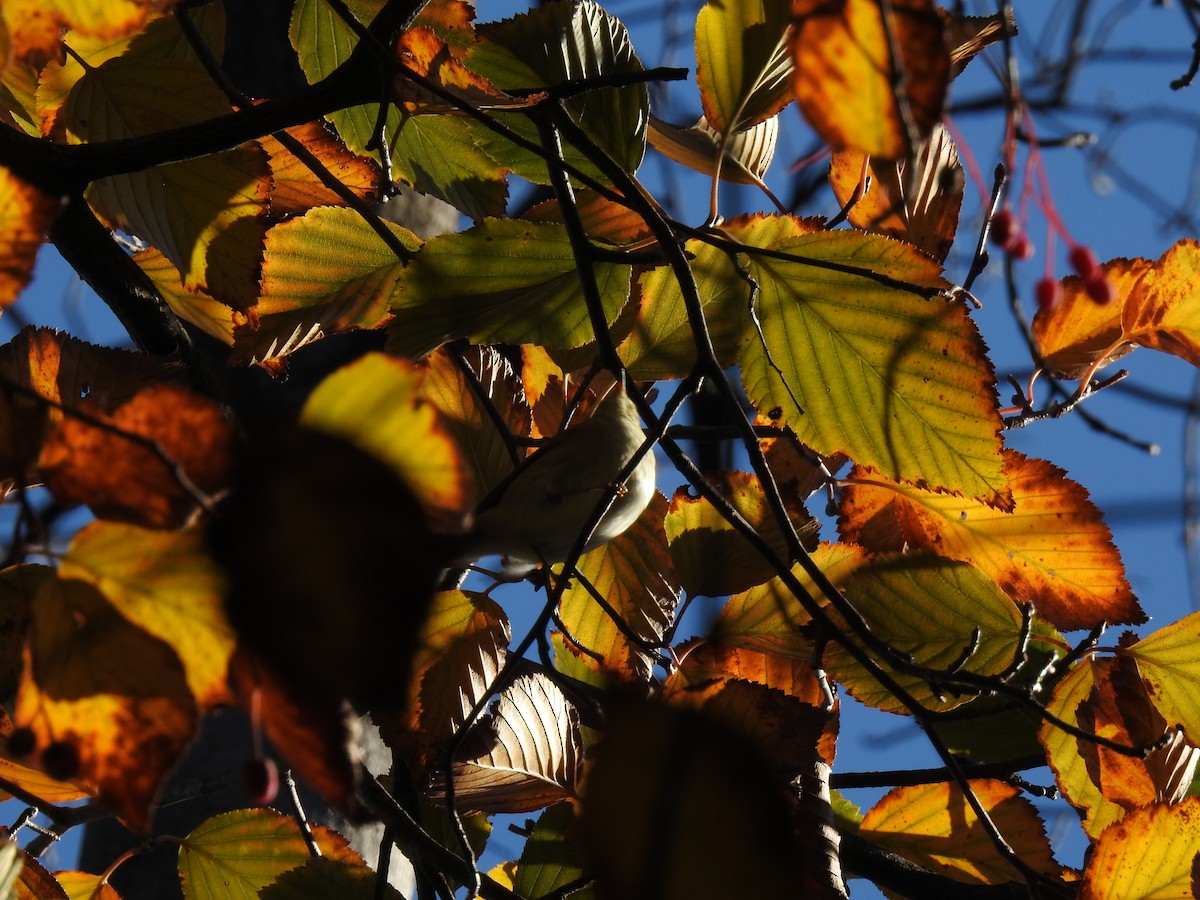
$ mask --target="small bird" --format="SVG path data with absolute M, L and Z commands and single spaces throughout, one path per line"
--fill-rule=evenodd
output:
M 601 500 L 645 441 L 635 406 L 620 384 L 610 390 L 590 418 L 557 434 L 517 468 L 482 501 L 475 514 L 473 528 L 460 539 L 456 561 L 459 566 L 496 553 L 507 558 L 511 565 L 564 562 Z M 653 452 L 647 452 L 617 492 L 607 511 L 593 531 L 583 550 L 590 550 L 620 535 L 635 522 L 652 498 L 655 488 L 655 464 Z

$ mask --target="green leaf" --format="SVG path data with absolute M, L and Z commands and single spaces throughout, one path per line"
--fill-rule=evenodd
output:
M 929 556 L 905 555 L 881 559 L 858 569 L 840 585 L 845 596 L 870 627 L 874 635 L 900 653 L 909 653 L 916 663 L 937 670 L 959 663 L 969 647 L 972 651 L 960 669 L 982 675 L 995 675 L 1006 670 L 1016 658 L 1022 622 L 1020 611 L 990 579 L 969 565 Z M 832 644 L 824 657 L 830 671 L 861 703 L 888 711 L 903 712 L 907 709 L 838 644 Z M 926 708 L 942 710 L 957 707 L 971 698 L 953 696 L 937 697 L 924 680 L 892 671 L 893 678 Z M 973 642 L 974 629 L 979 629 L 979 641 Z
M 1190 738 L 1200 734 L 1200 698 L 1197 693 L 1200 688 L 1200 662 L 1196 650 L 1200 643 L 1200 613 L 1194 613 L 1176 622 L 1154 632 L 1124 651 L 1137 660 L 1138 670 L 1146 683 L 1155 705 L 1168 724 L 1181 724 Z
M 260 900 L 310 900 L 319 896 L 323 900 L 404 900 L 400 892 L 390 885 L 384 885 L 381 894 L 376 884 L 378 877 L 376 872 L 365 865 L 322 858 L 310 858 L 302 865 L 283 874 L 273 883 L 263 888 L 259 895 Z
M 583 871 L 576 859 L 576 852 L 566 839 L 567 830 L 576 822 L 571 803 L 563 802 L 547 808 L 539 817 L 522 850 L 513 884 L 514 891 L 524 897 L 543 897 L 581 878 Z M 594 895 L 591 888 L 586 888 L 581 892 L 574 892 L 570 896 L 579 900 L 590 900 Z
M 421 356 L 450 339 L 465 338 L 477 343 L 535 343 L 551 349 L 571 349 L 587 343 L 595 338 L 580 289 L 578 265 L 563 226 L 512 220 L 488 219 L 466 232 L 429 239 L 402 275 L 400 297 L 388 349 L 405 356 Z M 607 323 L 611 327 L 628 298 L 631 268 L 627 264 L 597 263 L 593 266 Z
M 179 872 L 185 900 L 257 900 L 261 889 L 274 882 L 285 872 L 303 865 L 311 858 L 295 820 L 268 809 L 248 809 L 224 813 L 209 819 L 195 829 L 181 842 L 179 852 Z M 315 826 L 314 833 L 324 855 L 338 861 L 361 864 L 361 859 L 348 847 L 344 838 L 320 826 Z
M 741 131 L 778 113 L 792 98 L 791 78 L 792 62 L 786 45 L 791 18 L 791 0 L 710 0 L 697 17 L 695 37 L 697 65 L 696 78 L 708 126 L 721 133 Z
M 320 207 L 275 226 L 267 233 L 262 282 L 262 296 L 256 308 L 257 326 L 243 325 L 235 328 L 234 361 L 261 361 L 279 358 L 318 338 L 358 328 L 376 328 L 388 321 L 404 263 L 355 211 L 346 208 Z M 409 231 L 391 223 L 384 223 L 404 247 L 415 252 L 421 244 Z
M 910 246 L 882 236 L 837 230 L 800 236 L 770 244 L 768 249 L 801 257 L 787 260 L 746 254 L 748 272 L 760 288 L 755 308 L 762 332 L 749 334 L 742 352 L 742 378 L 750 399 L 762 414 L 794 430 L 799 440 L 823 456 L 843 453 L 898 480 L 1000 504 L 1006 500 L 994 376 L 978 331 L 961 303 L 919 296 L 945 287 L 939 265 Z
M 559 0 L 502 22 L 479 27 L 481 41 L 467 58 L 468 67 L 491 80 L 501 90 L 527 90 L 644 71 L 622 24 L 590 0 L 575 3 Z M 636 171 L 643 157 L 649 109 L 648 92 L 644 84 L 584 92 L 564 102 L 566 111 L 596 145 L 627 172 Z M 488 153 L 512 172 L 537 183 L 549 183 L 546 162 L 489 131 L 477 127 L 476 132 Z M 495 118 L 533 142 L 541 143 L 535 123 L 523 114 L 497 113 Z M 606 183 L 608 179 L 586 158 L 582 151 L 564 142 L 563 159 Z

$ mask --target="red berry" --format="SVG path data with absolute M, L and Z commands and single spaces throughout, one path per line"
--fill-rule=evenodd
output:
M 271 758 L 256 756 L 244 762 L 242 769 L 243 786 L 252 803 L 259 805 L 270 804 L 275 798 L 279 789 L 279 774 L 277 765 Z
M 1080 245 L 1076 245 L 1068 252 L 1068 261 L 1075 272 L 1085 279 L 1091 278 L 1098 268 L 1098 262 L 1094 253 L 1090 248 Z
M 67 741 L 55 741 L 48 745 L 41 755 L 41 765 L 46 774 L 55 780 L 64 781 L 72 779 L 78 775 L 80 768 L 81 760 L 79 750 L 75 743 Z
M 1005 208 L 998 211 L 993 217 L 991 223 L 990 236 L 993 243 L 1007 250 L 1014 237 L 1021 232 L 1020 226 L 1010 209 Z
M 27 727 L 16 727 L 7 738 L 8 753 L 14 757 L 21 758 L 30 756 L 36 748 L 37 739 L 32 729 Z
M 1044 277 L 1035 284 L 1035 298 L 1039 310 L 1049 313 L 1058 307 L 1062 298 L 1062 289 L 1059 282 L 1049 277 Z
M 1034 246 L 1030 238 L 1023 233 L 1017 233 L 1004 248 L 1010 257 L 1016 260 L 1021 261 L 1030 259 L 1034 254 Z
M 1090 276 L 1084 279 L 1084 288 L 1088 296 L 1099 305 L 1107 305 L 1117 300 L 1117 289 L 1113 282 L 1104 274 L 1103 270 L 1097 269 Z

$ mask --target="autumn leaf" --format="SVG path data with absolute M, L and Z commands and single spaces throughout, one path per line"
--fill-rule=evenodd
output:
M 665 522 L 666 534 L 672 558 L 684 589 L 692 595 L 724 596 L 764 583 L 775 575 L 775 569 L 756 547 L 737 531 L 707 498 L 692 495 L 687 488 L 680 488 L 672 498 Z M 742 472 L 727 472 L 710 478 L 712 486 L 769 545 L 777 557 L 786 563 L 790 557 L 789 546 L 768 504 L 763 488 L 756 477 Z M 815 546 L 816 521 L 803 509 L 793 511 L 792 524 L 801 540 Z
M 273 883 L 283 874 L 307 863 L 311 855 L 294 819 L 270 809 L 247 809 L 223 813 L 205 821 L 179 843 L 179 874 L 185 900 L 215 900 L 227 898 L 258 898 L 260 890 Z M 362 864 L 362 860 L 340 835 L 322 826 L 313 826 L 314 837 L 324 857 L 338 862 Z
M 402 274 L 389 347 L 418 358 L 450 339 L 465 337 L 477 343 L 534 343 L 552 349 L 571 349 L 594 340 L 589 314 L 581 296 L 576 260 L 564 226 L 511 220 L 488 219 L 466 232 L 438 236 L 428 240 Z M 630 266 L 601 261 L 593 266 L 607 323 L 611 325 L 624 306 L 629 294 Z
M 823 456 L 841 452 L 860 463 L 878 467 L 894 478 L 1006 506 L 1009 496 L 1001 474 L 999 421 L 994 394 L 995 379 L 981 340 L 963 305 L 933 295 L 946 286 L 937 264 L 908 245 L 877 235 L 834 230 L 761 244 L 749 233 L 742 239 L 771 252 L 744 254 L 746 269 L 759 291 L 754 306 L 758 327 L 745 335 L 740 357 L 743 383 L 755 408 L 773 422 L 790 427 L 801 442 Z M 877 416 L 853 416 L 848 410 L 880 410 Z
M 696 79 L 707 124 L 719 134 L 740 132 L 778 113 L 791 99 L 791 62 L 786 51 L 790 12 L 788 0 L 737 0 L 733 2 L 708 2 L 698 13 L 695 31 L 697 68 Z
M 0 168 L 0 244 L 0 307 L 6 307 L 16 300 L 30 280 L 38 251 L 58 209 L 59 203 L 39 190 L 23 182 L 7 170 Z
M 1134 343 L 1126 337 L 1122 325 L 1122 310 L 1130 293 L 1153 264 L 1142 258 L 1126 259 L 1120 258 L 1103 263 L 1099 269 L 1112 284 L 1116 293 L 1116 300 L 1109 304 L 1097 304 L 1087 293 L 1084 280 L 1076 274 L 1062 279 L 1062 298 L 1057 306 L 1039 309 L 1033 320 L 1033 332 L 1039 351 L 1051 373 L 1060 377 L 1079 379 L 1091 368 L 1100 369 L 1134 349 Z
M 1196 366 L 1200 366 L 1200 306 L 1196 298 L 1195 284 L 1200 276 L 1200 241 L 1184 238 L 1168 249 L 1134 285 L 1122 306 L 1122 327 L 1125 337 L 1143 346 L 1173 354 Z
M 93 583 L 125 618 L 171 646 L 183 664 L 189 687 L 201 708 L 210 708 L 231 700 L 227 684 L 227 666 L 233 650 L 233 635 L 222 610 L 223 582 L 219 571 L 204 549 L 202 536 L 196 531 L 157 531 L 99 520 L 86 526 L 75 535 L 60 565 L 59 576 Z
M 788 813 L 774 780 L 768 778 L 764 755 L 752 739 L 718 718 L 653 702 L 629 703 L 609 712 L 603 741 L 589 758 L 580 807 L 579 848 L 592 859 L 598 888 L 609 896 L 632 897 L 654 892 L 675 897 L 774 896 L 789 893 L 800 883 L 809 887 L 806 897 L 835 897 L 832 887 L 823 890 L 809 884 L 810 873 L 802 871 Z
M 453 760 L 455 803 L 460 810 L 471 812 L 526 812 L 574 796 L 582 759 L 582 746 L 577 713 L 553 681 L 539 673 L 519 676 L 499 697 L 491 710 L 467 732 Z M 435 774 L 427 793 L 435 800 L 445 797 L 443 776 Z
M 134 260 L 150 280 L 175 315 L 226 345 L 233 345 L 235 328 L 249 321 L 248 315 L 216 300 L 209 294 L 197 289 L 190 289 L 184 286 L 179 271 L 157 248 L 149 247 L 133 255 Z
M 849 205 L 848 222 L 863 230 L 889 235 L 910 242 L 938 261 L 945 260 L 956 235 L 964 188 L 964 175 L 957 150 L 946 128 L 939 123 L 918 146 L 910 161 L 873 160 L 860 150 L 849 148 L 834 152 L 830 170 L 830 184 L 839 203 Z M 861 194 L 868 178 L 870 187 Z
M 522 849 L 510 887 L 522 897 L 543 897 L 564 886 L 573 884 L 582 878 L 584 873 L 571 844 L 566 837 L 576 820 L 572 803 L 564 802 L 549 807 L 539 816 Z
M 791 51 L 795 65 L 794 92 L 804 117 L 834 149 L 854 148 L 879 159 L 899 160 L 909 156 L 919 141 L 926 139 L 941 116 L 949 75 L 950 57 L 944 38 L 944 24 L 930 0 L 894 0 L 884 8 L 873 0 L 794 0 Z
M 666 510 L 666 500 L 657 492 L 636 522 L 617 538 L 583 555 L 576 564 L 576 572 L 591 587 L 572 581 L 560 598 L 559 619 L 573 640 L 600 658 L 585 656 L 594 668 L 623 680 L 649 681 L 656 653 L 648 648 L 660 645 L 673 618 L 678 599 L 679 583 L 670 559 L 662 523 Z M 605 600 L 606 609 L 595 597 Z
M 272 216 L 279 218 L 304 213 L 317 206 L 339 206 L 345 204 L 340 195 L 327 186 L 308 164 L 297 157 L 272 134 L 259 140 L 270 160 L 271 182 L 269 202 Z M 377 163 L 367 158 L 353 153 L 321 122 L 312 122 L 286 130 L 287 134 L 302 145 L 324 170 L 355 196 L 367 202 L 377 199 L 381 189 L 381 173 Z M 268 261 L 271 255 L 268 251 L 265 256 Z
M 704 117 L 692 126 L 682 127 L 651 117 L 648 133 L 648 142 L 667 157 L 704 174 L 734 183 L 756 185 L 773 197 L 763 178 L 773 159 L 779 130 L 779 117 L 775 116 L 724 137 L 712 128 Z
M 70 504 L 86 503 L 97 515 L 157 527 L 180 526 L 219 489 L 225 487 L 231 474 L 235 440 L 231 425 L 219 405 L 174 383 L 146 387 L 108 416 L 95 405 L 81 405 L 80 412 L 88 418 L 66 417 L 43 445 L 38 467 L 58 501 Z
M 41 585 L 33 606 L 33 634 L 26 652 L 26 670 L 17 695 L 15 724 L 32 730 L 43 765 L 84 784 L 93 785 L 98 798 L 118 812 L 133 831 L 146 831 L 158 791 L 194 733 L 197 710 L 178 657 L 170 646 L 127 621 L 90 583 L 56 579 Z
M 651 238 L 652 234 L 644 219 L 633 210 L 614 201 L 596 191 L 584 189 L 574 192 L 575 208 L 585 233 L 594 240 L 615 245 L 626 245 L 645 242 Z M 557 200 L 547 200 L 532 207 L 521 218 L 526 221 L 564 223 L 563 211 Z
M 893 549 L 896 538 L 915 548 L 967 562 L 989 575 L 1015 601 L 1032 604 L 1040 617 L 1062 630 L 1092 627 L 1101 622 L 1137 624 L 1146 619 L 1127 582 L 1119 554 L 1099 512 L 1083 488 L 1050 463 L 1007 449 L 1004 453 L 1006 479 L 1012 491 L 1015 510 L 1007 513 L 982 503 L 899 485 L 858 468 L 852 472 L 841 502 L 839 529 L 843 539 L 876 549 Z M 891 533 L 887 546 L 876 544 L 876 535 Z
M 263 888 L 257 896 L 262 900 L 306 900 L 313 897 L 343 897 L 347 900 L 364 900 L 378 898 L 382 900 L 404 900 L 403 896 L 395 887 L 385 883 L 380 886 L 378 873 L 362 863 L 351 863 L 323 857 L 308 858 L 302 865 L 281 874 L 273 883 Z
M 142 28 L 150 17 L 175 4 L 170 0 L 118 0 L 98 6 L 81 0 L 7 0 L 4 11 L 13 55 L 22 61 L 40 63 L 63 56 L 62 35 L 64 28 L 76 33 L 104 39 L 117 38 L 131 34 Z
M 1194 859 L 1200 850 L 1200 799 L 1191 797 L 1176 806 L 1151 805 L 1133 811 L 1121 821 L 1111 825 L 1101 833 L 1088 860 L 1079 894 L 1080 900 L 1098 900 L 1105 897 L 1194 897 Z
M 1023 875 L 1003 859 L 981 821 L 958 787 L 947 782 L 894 788 L 866 814 L 859 827 L 859 835 L 955 882 L 971 884 L 999 884 L 1023 879 Z M 1019 858 L 1032 869 L 1057 879 L 1059 872 L 1042 822 L 1033 806 L 1015 786 L 996 780 L 971 780 L 971 790 Z
M 3 860 L 11 866 L 19 863 L 19 870 L 16 874 L 16 879 L 12 886 L 11 896 L 16 900 L 72 900 L 63 887 L 43 866 L 40 862 L 25 851 L 19 850 L 15 860 Z M 6 844 L 14 848 L 16 844 Z
M 54 878 L 64 890 L 70 900 L 121 900 L 120 896 L 114 888 L 109 884 L 104 875 L 95 875 L 79 871 L 56 872 Z
M 1200 697 L 1197 693 L 1197 686 L 1200 682 L 1200 663 L 1197 659 L 1195 650 L 1200 640 L 1200 613 L 1195 613 L 1155 631 L 1122 651 L 1137 661 L 1138 670 L 1144 679 L 1153 699 L 1153 703 L 1168 723 L 1181 725 L 1190 737 L 1200 735 Z

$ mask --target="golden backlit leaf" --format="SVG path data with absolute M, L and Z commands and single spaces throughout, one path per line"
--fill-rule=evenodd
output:
M 931 0 L 894 0 L 885 8 L 873 0 L 794 0 L 791 51 L 795 66 L 794 91 L 804 117 L 833 149 L 854 148 L 879 159 L 900 160 L 910 155 L 918 142 L 927 138 L 941 117 L 950 68 L 950 55 L 944 39 L 944 24 Z
M 697 17 L 695 35 L 697 67 L 696 77 L 706 122 L 716 133 L 741 132 L 778 113 L 791 99 L 791 60 L 787 51 L 787 38 L 790 21 L 788 0 L 715 0 L 702 7 Z
M 1189 737 L 1193 739 L 1200 737 L 1200 661 L 1195 650 L 1200 644 L 1200 613 L 1193 613 L 1148 635 L 1122 651 L 1137 660 L 1138 670 L 1146 683 L 1156 707 L 1168 723 L 1182 725 Z
M 752 739 L 717 717 L 656 702 L 629 702 L 608 711 L 604 738 L 589 756 L 577 832 L 580 849 L 592 860 L 599 895 L 614 897 L 660 896 L 681 897 L 769 897 L 794 895 L 798 883 L 807 885 L 802 895 L 819 900 L 840 896 L 831 886 L 811 887 L 796 840 L 817 840 L 816 834 L 794 835 L 789 811 L 783 801 L 779 781 L 770 777 L 765 755 Z
M 29 282 L 38 251 L 59 207 L 59 202 L 20 180 L 5 169 L 0 168 L 0 309 L 14 302 Z
M 152 282 L 172 311 L 183 320 L 192 324 L 205 333 L 228 345 L 233 344 L 236 326 L 246 323 L 248 315 L 214 299 L 203 291 L 185 289 L 178 269 L 156 248 L 149 247 L 133 255 L 134 260 Z
M 93 583 L 123 616 L 173 648 L 183 664 L 188 683 L 201 709 L 232 701 L 226 680 L 228 665 L 235 638 L 222 609 L 223 579 L 211 557 L 204 551 L 203 536 L 196 531 L 161 531 L 97 520 L 76 533 L 59 567 L 60 576 Z
M 1063 631 L 1091 627 L 1101 622 L 1137 624 L 1146 618 L 1130 588 L 1110 532 L 1084 488 L 1047 461 L 1004 450 L 1005 474 L 1013 495 L 1015 511 L 1009 514 L 980 502 L 924 491 L 892 482 L 860 468 L 853 471 L 842 501 L 838 528 L 844 540 L 862 544 L 879 511 L 891 503 L 902 538 L 910 547 L 969 563 L 991 576 L 1010 597 L 1021 603 L 1032 603 L 1039 616 Z
M 415 23 L 402 33 L 397 44 L 397 57 L 417 75 L 477 109 L 527 108 L 538 102 L 538 97 L 514 97 L 498 89 L 491 81 L 468 68 L 461 60 L 466 54 L 461 46 L 456 53 L 432 28 Z M 394 80 L 393 87 L 395 102 L 408 116 L 433 113 L 463 115 L 462 109 L 400 73 Z
M 751 229 L 741 236 L 745 243 L 771 251 L 770 256 L 749 251 L 739 257 L 758 289 L 754 310 L 757 328 L 745 329 L 740 357 L 742 381 L 756 410 L 770 421 L 791 428 L 801 442 L 825 457 L 842 452 L 861 464 L 876 466 L 894 478 L 1004 506 L 1010 501 L 1002 475 L 1000 420 L 995 401 L 995 377 L 977 328 L 962 303 L 946 299 L 940 265 L 910 245 L 885 236 L 845 230 L 823 231 L 778 241 L 770 230 Z M 864 415 L 846 415 L 847 410 L 864 410 Z
M 39 770 L 25 766 L 7 759 L 0 759 L 0 779 L 9 784 L 14 785 L 48 803 L 63 804 L 90 796 L 87 791 L 71 783 L 54 779 Z
M 134 33 L 151 18 L 175 5 L 174 0 L 113 0 L 98 4 L 89 0 L 6 0 L 4 8 L 5 20 L 9 30 L 13 55 L 20 60 L 39 64 L 63 56 L 61 41 L 63 29 L 70 29 L 72 33 L 107 39 L 117 38 Z
M 107 881 L 105 875 L 96 875 L 80 871 L 65 871 L 55 873 L 55 878 L 65 891 L 70 900 L 122 900 L 117 892 Z
M 860 836 L 954 882 L 970 884 L 997 884 L 1022 880 L 1023 876 L 1005 861 L 960 789 L 948 782 L 894 788 L 867 813 L 859 827 Z M 971 789 L 1014 851 L 1030 868 L 1056 879 L 1061 871 L 1053 856 L 1042 822 L 1033 806 L 1016 787 L 997 780 L 971 780 Z
M 1160 257 L 1132 288 L 1122 307 L 1122 327 L 1126 338 L 1146 347 L 1173 354 L 1196 366 L 1200 366 L 1200 301 L 1197 297 L 1196 285 L 1200 278 L 1200 241 L 1188 238 L 1179 240 Z
M 1048 763 L 1054 772 L 1057 785 L 1067 800 L 1081 812 L 1083 829 L 1094 839 L 1110 824 L 1126 815 L 1126 808 L 1106 796 L 1100 782 L 1100 761 L 1095 743 L 1077 738 L 1049 723 L 1043 723 L 1038 735 L 1046 750 Z M 1098 684 L 1106 679 L 1110 661 L 1091 658 L 1077 663 L 1056 686 L 1047 708 L 1055 716 L 1068 724 L 1078 727 L 1097 724 L 1088 707 L 1089 701 Z M 1119 731 L 1112 724 L 1101 722 L 1101 733 L 1107 738 Z
M 270 809 L 246 809 L 222 813 L 205 821 L 179 843 L 179 874 L 184 896 L 188 900 L 256 900 L 261 890 L 286 872 L 306 864 L 311 856 L 295 819 Z M 361 864 L 362 860 L 348 845 L 344 838 L 324 826 L 313 826 L 313 832 L 323 856 L 336 861 Z
M 456 808 L 465 812 L 526 812 L 574 796 L 582 762 L 582 746 L 577 713 L 554 682 L 540 673 L 519 676 L 501 695 L 487 715 L 470 729 L 456 754 L 453 764 Z M 434 800 L 443 797 L 443 777 L 436 774 L 427 791 Z
M 90 418 L 66 417 L 45 443 L 38 465 L 47 485 L 61 503 L 86 504 L 99 516 L 159 527 L 176 527 L 188 519 L 199 506 L 198 496 L 205 497 L 226 486 L 231 473 L 235 440 L 232 426 L 218 404 L 175 384 L 163 384 L 144 388 L 109 417 L 93 404 L 81 408 Z
M 404 261 L 398 258 L 356 211 L 341 207 L 318 207 L 271 228 L 266 235 L 261 296 L 255 308 L 253 321 L 235 328 L 233 362 L 275 360 L 322 337 L 351 330 L 380 328 L 392 318 L 388 307 L 395 301 Z M 401 245 L 414 252 L 420 245 L 415 236 L 401 226 L 383 223 Z
M 643 217 L 634 211 L 589 189 L 575 191 L 575 205 L 585 232 L 594 240 L 620 245 L 644 241 L 651 237 L 651 233 Z M 560 223 L 564 222 L 561 208 L 556 200 L 547 200 L 536 205 L 523 215 L 523 219 L 534 222 L 551 222 Z
M 583 657 L 592 667 L 623 680 L 648 681 L 656 653 L 644 647 L 660 644 L 672 620 L 680 589 L 668 551 L 663 522 L 668 507 L 665 498 L 657 491 L 637 521 L 619 537 L 581 556 L 575 569 L 607 603 L 608 611 L 598 603 L 589 589 L 573 580 L 560 599 L 559 618 L 573 640 L 601 658 Z
M 648 133 L 648 142 L 669 158 L 704 174 L 735 183 L 756 185 L 771 194 L 762 179 L 774 156 L 779 127 L 779 120 L 777 115 L 734 133 L 723 140 L 722 135 L 711 128 L 703 116 L 695 125 L 685 127 L 677 126 L 652 117 Z
M 20 864 L 20 870 L 15 881 L 12 885 L 12 900 L 69 900 L 68 895 L 61 884 L 47 871 L 39 861 L 22 850 L 18 852 L 17 860 Z
M 899 238 L 915 245 L 937 260 L 945 260 L 956 235 L 965 182 L 957 150 L 946 128 L 938 123 L 928 138 L 920 141 L 912 160 L 872 160 L 860 150 L 850 148 L 834 151 L 829 178 L 839 204 L 847 204 L 863 186 L 864 176 L 870 178 L 869 189 L 849 208 L 848 221 L 858 228 Z
M 374 352 L 363 357 L 331 374 L 312 392 L 300 417 L 305 426 L 343 437 L 392 466 L 419 498 L 430 514 L 455 516 L 465 508 L 471 484 L 457 447 L 434 406 L 420 399 L 421 370 L 415 364 Z
M 763 583 L 774 577 L 775 569 L 752 544 L 735 529 L 708 499 L 694 495 L 686 487 L 678 489 L 672 499 L 665 521 L 666 535 L 681 585 L 690 595 L 725 596 Z M 758 532 L 778 557 L 786 563 L 790 555 L 787 543 L 774 517 L 757 476 L 735 471 L 709 477 L 712 485 L 751 527 Z M 817 523 L 805 510 L 791 510 L 793 524 L 801 540 L 814 548 Z
M 42 761 L 49 764 L 49 753 L 62 768 L 79 772 L 73 780 L 94 787 L 95 796 L 119 813 L 133 831 L 145 831 L 150 824 L 151 810 L 164 779 L 178 761 L 195 730 L 197 711 L 181 665 L 172 647 L 129 622 L 92 585 L 76 580 L 53 580 L 40 587 L 33 608 L 33 636 L 26 652 L 27 666 L 16 700 L 15 725 L 32 729 Z
M 1135 810 L 1103 831 L 1092 848 L 1078 896 L 1082 900 L 1116 897 L 1190 898 L 1195 896 L 1193 886 L 1194 859 L 1200 851 L 1200 798 L 1192 797 L 1175 806 L 1152 805 Z
M 281 218 L 290 215 L 301 214 L 314 207 L 345 205 L 340 196 L 324 184 L 306 163 L 297 158 L 271 134 L 260 139 L 260 144 L 269 156 L 271 176 L 270 207 L 272 216 Z M 362 201 L 371 202 L 378 198 L 381 186 L 381 172 L 374 160 L 351 152 L 340 139 L 321 122 L 311 122 L 287 130 L 287 134 L 301 143 L 325 170 Z
M 1103 263 L 1100 268 L 1116 289 L 1116 300 L 1109 304 L 1098 304 L 1088 296 L 1082 278 L 1076 274 L 1062 279 L 1062 300 L 1052 309 L 1039 309 L 1033 320 L 1033 332 L 1039 351 L 1053 375 L 1078 380 L 1089 368 L 1107 365 L 1134 349 L 1133 341 L 1124 334 L 1122 326 L 1123 307 L 1141 278 L 1153 265 L 1150 261 L 1140 258 L 1127 259 L 1119 258 Z

